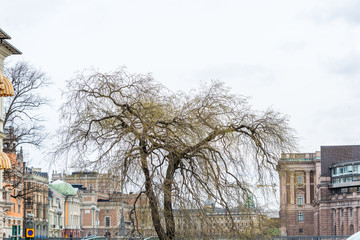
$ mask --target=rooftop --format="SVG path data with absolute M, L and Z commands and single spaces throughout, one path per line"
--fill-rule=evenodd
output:
M 280 160 L 283 161 L 309 161 L 320 160 L 320 152 L 318 151 L 314 153 L 283 153 Z
M 11 37 L 5 32 L 0 28 L 0 39 L 11 39 Z
M 70 184 L 65 182 L 61 180 L 57 180 L 49 184 L 49 187 L 57 192 L 67 196 L 72 196 L 76 195 L 77 191 L 77 189 L 72 187 Z

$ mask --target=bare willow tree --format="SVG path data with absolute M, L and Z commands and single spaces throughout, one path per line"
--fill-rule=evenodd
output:
M 270 177 L 277 164 L 280 152 L 291 150 L 294 145 L 294 136 L 285 116 L 271 110 L 260 112 L 253 110 L 244 97 L 234 95 L 220 82 L 215 81 L 187 94 L 179 92 L 173 93 L 157 82 L 149 75 L 131 74 L 123 68 L 111 73 L 92 72 L 78 75 L 75 79 L 69 81 L 65 94 L 66 101 L 61 108 L 63 124 L 60 130 L 62 141 L 56 152 L 59 157 L 63 153 L 71 154 L 77 165 L 104 169 L 119 173 L 122 183 L 146 195 L 149 201 L 154 229 L 160 239 L 175 239 L 176 231 L 175 217 L 179 216 L 177 209 L 188 210 L 194 207 L 200 211 L 204 208 L 204 200 L 209 196 L 231 215 L 231 200 L 234 190 L 245 199 L 252 193 L 251 180 L 260 182 Z M 236 225 L 232 223 L 232 229 L 236 230 Z
M 11 82 L 14 88 L 15 95 L 13 97 L 9 97 L 4 100 L 5 109 L 4 118 L 4 126 L 5 130 L 13 128 L 16 139 L 15 144 L 10 142 L 9 147 L 15 148 L 17 146 L 23 144 L 29 144 L 36 147 L 40 147 L 46 135 L 43 124 L 43 118 L 38 114 L 38 110 L 43 106 L 48 104 L 48 99 L 44 97 L 43 90 L 51 83 L 45 73 L 25 62 L 19 62 L 11 66 L 6 66 L 4 72 Z M 15 149 L 9 149 L 10 152 Z

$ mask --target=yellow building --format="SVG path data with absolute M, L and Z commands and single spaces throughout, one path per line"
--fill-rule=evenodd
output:
M 3 97 L 8 97 L 14 95 L 14 90 L 10 80 L 3 75 L 4 59 L 14 54 L 20 54 L 22 53 L 18 50 L 7 41 L 7 39 L 10 39 L 10 36 L 0 29 L 0 188 L 1 186 L 0 193 L 0 238 L 8 236 L 7 231 L 9 227 L 6 223 L 7 219 L 7 213 L 12 205 L 9 191 L 3 187 L 3 173 L 4 169 L 11 169 L 11 162 L 7 155 L 3 151 L 2 153 L 3 140 L 5 137 L 3 126 L 3 109 L 4 111 L 3 102 Z

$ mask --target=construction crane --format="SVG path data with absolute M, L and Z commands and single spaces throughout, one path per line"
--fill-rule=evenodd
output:
M 276 192 L 276 184 L 275 183 L 273 184 L 260 184 L 256 185 L 257 188 L 266 187 L 271 187 L 273 190 L 274 195 Z

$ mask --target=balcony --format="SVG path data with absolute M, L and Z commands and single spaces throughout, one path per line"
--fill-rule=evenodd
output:
M 334 183 L 329 185 L 329 188 L 338 188 L 351 187 L 355 187 L 360 186 L 360 181 L 352 181 L 354 182 L 350 182 Z

